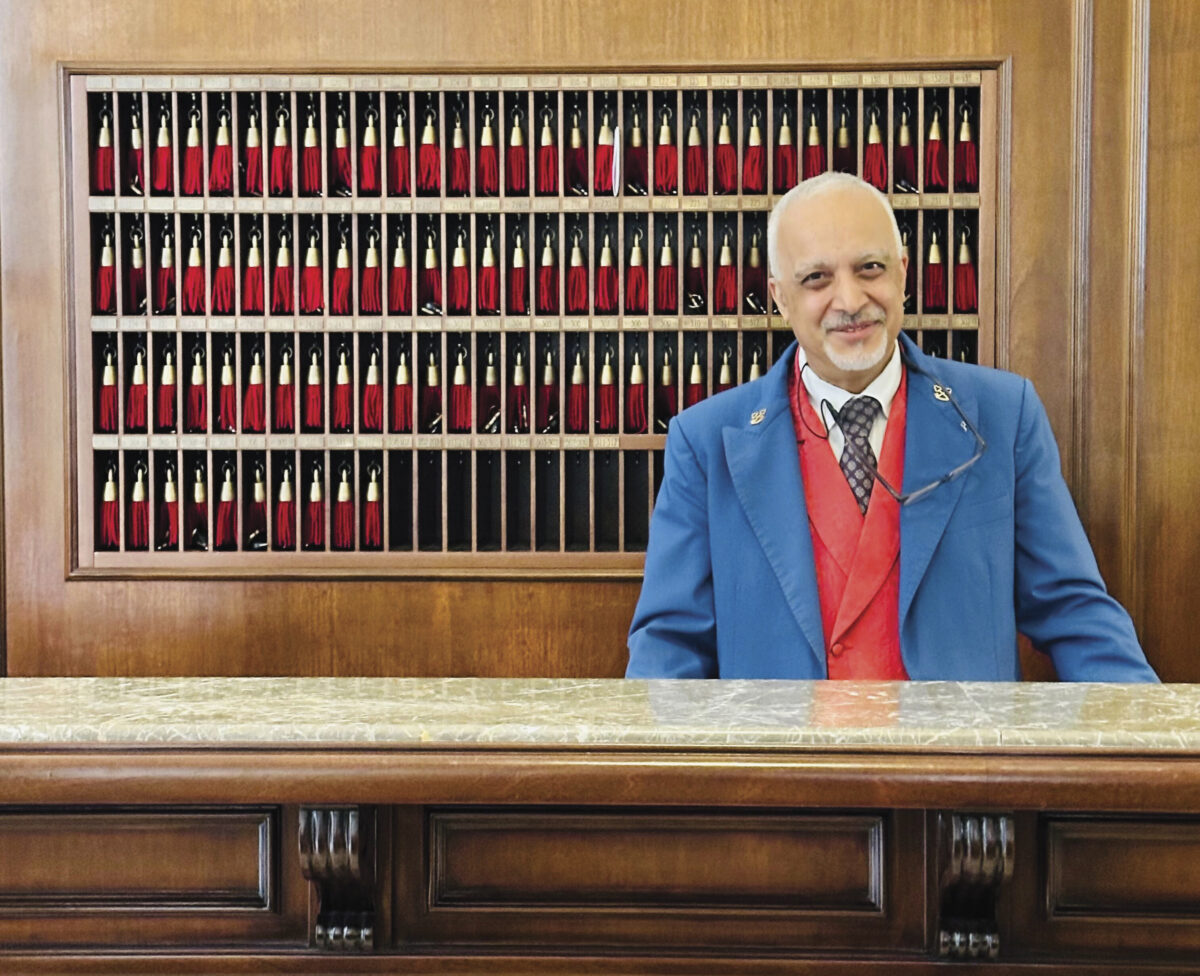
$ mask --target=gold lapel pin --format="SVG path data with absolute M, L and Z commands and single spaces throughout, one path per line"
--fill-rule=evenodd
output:
M 935 399 L 942 402 L 949 402 L 950 398 L 950 388 L 941 386 L 940 384 L 934 384 L 933 389 Z
M 750 420 L 751 425 L 758 425 L 765 419 L 766 411 L 764 407 L 752 413 Z

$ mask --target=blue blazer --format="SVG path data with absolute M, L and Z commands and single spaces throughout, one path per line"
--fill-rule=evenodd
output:
M 951 402 L 935 397 L 935 385 L 946 387 L 987 443 L 985 452 L 967 472 L 901 509 L 899 613 L 902 658 L 910 678 L 929 680 L 1020 680 L 1017 630 L 1050 655 L 1064 680 L 1156 682 L 1126 611 L 1108 594 L 1061 472 L 1059 455 L 1047 416 L 1029 381 L 1005 372 L 925 356 L 903 334 L 899 340 L 908 375 L 904 492 L 935 482 L 972 456 L 977 443 Z M 826 678 L 826 659 L 814 558 L 787 387 L 794 343 L 764 378 L 699 403 L 672 420 L 666 445 L 664 475 L 651 522 L 643 587 L 630 631 L 628 677 Z

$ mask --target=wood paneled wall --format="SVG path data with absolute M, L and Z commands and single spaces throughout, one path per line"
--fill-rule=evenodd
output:
M 1189 284 L 1200 253 L 1192 240 L 1197 95 L 1184 82 L 1199 66 L 1200 15 L 1188 0 L 994 0 L 881 5 L 871 0 L 815 0 L 802 4 L 723 0 L 470 2 L 320 2 L 309 0 L 182 2 L 51 0 L 3 6 L 0 69 L 0 244 L 3 328 L 4 617 L 8 674 L 343 674 L 616 675 L 624 668 L 624 634 L 638 589 L 633 581 L 138 581 L 66 579 L 68 498 L 64 295 L 60 66 L 222 69 L 382 70 L 531 67 L 610 70 L 623 66 L 999 65 L 1004 83 L 999 131 L 1000 182 L 1010 181 L 1009 210 L 999 215 L 997 363 L 1034 378 L 1060 439 L 1066 469 L 1111 588 L 1132 609 L 1153 663 L 1171 680 L 1198 680 L 1185 612 L 1200 534 L 1189 505 L 1200 489 L 1200 467 L 1190 446 L 1200 409 L 1199 346 L 1184 335 L 1196 310 Z

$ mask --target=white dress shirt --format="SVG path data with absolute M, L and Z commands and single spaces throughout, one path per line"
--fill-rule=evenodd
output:
M 843 433 L 832 421 L 832 416 L 827 407 L 822 406 L 823 401 L 840 412 L 845 403 L 855 396 L 871 396 L 881 404 L 882 410 L 874 419 L 868 438 L 877 459 L 880 457 L 888 418 L 894 397 L 899 388 L 903 373 L 899 343 L 894 344 L 892 355 L 880 374 L 859 394 L 850 393 L 821 379 L 811 367 L 804 369 L 807 362 L 803 347 L 798 345 L 794 368 L 799 371 L 811 406 L 821 420 L 823 427 L 828 427 L 828 443 L 836 459 L 840 462 L 845 442 Z

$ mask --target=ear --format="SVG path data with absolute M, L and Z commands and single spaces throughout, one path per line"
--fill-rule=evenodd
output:
M 779 310 L 781 316 L 786 322 L 788 319 L 788 312 L 786 304 L 783 298 L 783 288 L 781 283 L 775 277 L 768 277 L 768 288 L 770 296 Z

